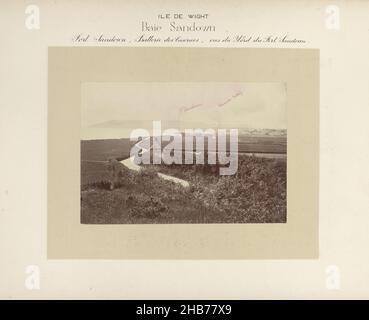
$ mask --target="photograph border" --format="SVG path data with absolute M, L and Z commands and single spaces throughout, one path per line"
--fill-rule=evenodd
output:
M 318 208 L 319 182 L 319 49 L 196 48 L 49 47 L 48 110 L 48 244 L 47 251 L 49 259 L 317 259 L 319 250 Z M 287 115 L 288 120 L 287 135 L 287 224 L 161 224 L 129 225 L 85 225 L 80 223 L 80 88 L 82 82 L 153 82 L 285 82 L 287 86 Z

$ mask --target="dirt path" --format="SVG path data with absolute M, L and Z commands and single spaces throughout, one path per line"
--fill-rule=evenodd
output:
M 165 180 L 171 181 L 175 183 L 179 184 L 186 188 L 190 186 L 188 181 L 172 176 L 160 173 L 157 175 Z
M 163 179 L 169 181 L 179 184 L 186 188 L 189 187 L 189 182 L 185 180 L 172 176 L 161 173 L 158 173 L 158 176 Z M 129 169 L 132 170 L 139 172 L 142 168 L 134 162 L 134 157 L 131 157 L 121 161 L 120 162 Z M 149 150 L 142 147 L 138 144 L 142 142 L 143 141 L 141 141 L 136 144 L 136 146 L 143 149 L 142 153 L 149 152 L 151 151 L 152 145 Z

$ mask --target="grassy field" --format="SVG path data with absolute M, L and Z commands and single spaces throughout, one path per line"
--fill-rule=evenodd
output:
M 113 159 L 122 160 L 128 158 L 130 154 L 130 150 L 133 143 L 128 139 L 110 139 L 106 140 L 85 140 L 81 141 L 81 185 L 82 189 L 89 184 L 109 179 L 106 164 L 109 159 Z
M 148 170 L 144 170 L 140 173 L 125 173 L 120 185 L 113 190 L 109 190 L 109 184 L 93 184 L 81 191 L 81 222 L 94 224 L 130 224 L 135 223 L 139 224 L 148 223 L 203 223 L 205 218 L 213 216 L 214 220 L 221 222 L 222 218 L 219 212 L 214 212 L 202 204 L 201 201 L 194 199 L 189 203 L 188 199 L 191 193 L 189 189 L 184 188 L 173 183 L 164 182 L 163 180 Z
M 254 136 L 240 135 L 239 138 L 238 148 L 240 153 L 275 153 L 282 154 L 287 152 L 287 141 L 286 136 L 279 137 L 279 136 L 275 137 L 267 136 Z
M 94 140 L 81 142 L 81 222 L 88 224 L 195 223 L 281 223 L 286 222 L 286 159 L 269 159 L 246 155 L 240 155 L 237 175 L 231 176 L 220 176 L 214 166 L 204 165 L 145 165 L 140 172 L 131 171 L 117 161 L 109 164 L 108 160 L 113 158 L 120 160 L 128 157 L 130 148 L 133 144 L 127 139 L 113 139 L 111 140 Z M 172 182 L 164 180 L 157 176 L 157 172 L 162 172 L 186 180 L 191 184 L 188 189 Z M 277 140 L 273 138 L 266 141 L 264 145 L 279 145 L 278 150 L 286 143 L 282 140 Z M 259 146 L 261 142 L 248 139 L 247 144 Z M 116 183 L 112 191 L 111 187 L 113 178 Z M 118 176 L 111 171 L 118 172 Z M 268 147 L 269 153 L 272 148 Z

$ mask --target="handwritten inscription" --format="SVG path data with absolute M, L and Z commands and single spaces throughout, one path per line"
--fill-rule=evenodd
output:
M 225 31 L 226 34 L 222 36 L 218 26 L 211 21 L 211 16 L 207 13 L 159 13 L 156 17 L 156 21 L 144 20 L 139 21 L 139 33 L 129 37 L 125 37 L 118 34 L 113 34 L 109 35 L 103 34 L 86 34 L 80 33 L 73 36 L 71 41 L 82 44 L 87 43 L 115 44 L 136 43 L 140 44 L 157 43 L 204 43 L 217 44 L 234 43 L 240 45 L 245 44 L 303 44 L 308 41 L 298 38 L 289 34 L 247 34 L 239 31 L 233 34 L 229 31 Z

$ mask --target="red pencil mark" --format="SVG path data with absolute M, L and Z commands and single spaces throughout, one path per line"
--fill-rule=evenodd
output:
M 231 101 L 233 99 L 231 98 L 228 99 L 222 103 L 218 104 L 218 107 L 221 107 L 225 105 Z
M 239 91 L 232 96 L 234 98 L 235 98 L 243 94 L 243 92 L 241 91 Z
M 229 103 L 230 101 L 239 96 L 242 95 L 242 91 L 238 91 L 229 98 L 223 102 L 219 104 L 218 103 L 218 107 L 221 107 Z
M 221 107 L 229 103 L 230 101 L 243 94 L 243 92 L 241 91 L 237 91 L 236 93 L 231 96 L 231 97 L 224 101 L 216 105 L 219 107 Z M 201 104 L 195 104 L 187 107 L 183 106 L 180 109 L 181 112 L 186 112 L 199 107 L 203 105 Z
M 189 107 L 182 107 L 181 106 L 180 111 L 185 112 L 186 112 L 193 109 L 198 107 L 202 105 L 203 104 L 195 104 L 197 105 L 193 105 Z

